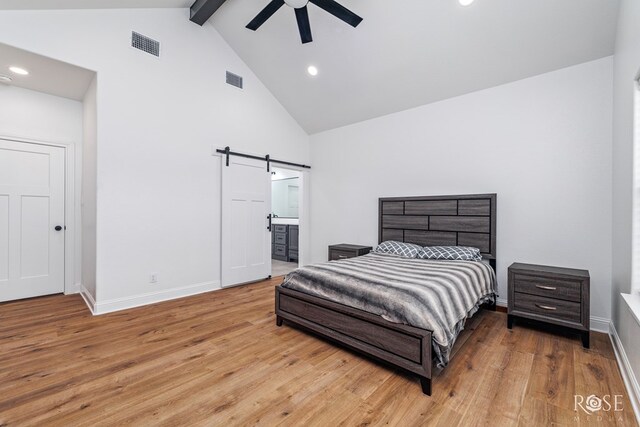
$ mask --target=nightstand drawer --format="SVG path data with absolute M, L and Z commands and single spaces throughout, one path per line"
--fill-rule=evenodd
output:
M 557 299 L 517 292 L 514 295 L 514 302 L 513 309 L 517 312 L 534 314 L 550 318 L 568 321 L 576 323 L 581 323 L 581 303 Z
M 337 260 L 351 258 L 356 256 L 356 253 L 353 251 L 345 251 L 333 249 L 330 252 L 329 261 Z
M 515 292 L 525 293 L 529 294 L 542 296 L 556 299 L 560 299 L 577 302 L 581 302 L 581 283 L 577 281 L 522 274 L 515 274 L 513 280 L 513 284 Z

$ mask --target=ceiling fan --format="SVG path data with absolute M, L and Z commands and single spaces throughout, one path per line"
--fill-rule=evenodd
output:
M 357 15 L 333 0 L 273 0 L 245 27 L 255 31 L 263 24 L 277 11 L 285 4 L 295 9 L 296 17 L 302 43 L 313 42 L 307 7 L 308 3 L 312 3 L 352 26 L 357 27 L 363 19 Z

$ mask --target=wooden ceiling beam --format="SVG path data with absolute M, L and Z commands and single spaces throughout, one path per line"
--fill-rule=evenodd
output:
M 226 0 L 196 0 L 193 4 L 190 9 L 190 21 L 191 21 L 201 26 L 210 18 L 225 1 Z

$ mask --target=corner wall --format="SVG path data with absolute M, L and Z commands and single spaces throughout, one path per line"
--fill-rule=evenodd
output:
M 200 27 L 188 21 L 189 9 L 129 9 L 109 10 L 0 11 L 0 39 L 5 43 L 87 68 L 98 72 L 96 187 L 97 191 L 96 266 L 96 312 L 104 312 L 219 288 L 220 268 L 220 158 L 212 155 L 213 150 L 228 145 L 237 151 L 271 155 L 275 158 L 309 164 L 309 137 L 225 42 L 211 24 Z M 130 35 L 133 30 L 161 41 L 161 55 L 159 59 L 130 47 Z M 225 83 L 225 70 L 244 76 L 245 90 L 240 90 Z M 158 274 L 158 283 L 150 284 L 150 273 Z
M 633 180 L 634 80 L 640 71 L 640 28 L 637 24 L 640 20 L 640 2 L 632 0 L 622 0 L 619 15 L 618 30 L 614 60 L 613 151 L 613 180 L 612 184 L 613 204 L 613 215 L 612 230 L 613 234 L 612 271 L 614 297 L 612 301 L 613 317 L 614 324 L 618 327 L 623 318 L 621 312 L 624 304 L 619 293 L 629 293 L 631 289 L 631 269 L 632 265 L 631 247 L 632 225 L 632 186 Z
M 97 200 L 96 195 L 97 187 L 96 183 L 97 175 L 97 75 L 88 88 L 83 101 L 83 137 L 82 176 L 82 280 L 83 292 L 91 305 L 95 305 L 96 295 L 96 224 Z
M 634 131 L 634 81 L 640 70 L 640 2 L 633 0 L 622 0 L 620 6 L 614 62 L 613 146 L 612 153 L 613 170 L 612 195 L 612 205 L 613 209 L 612 226 L 613 245 L 612 251 L 612 321 L 620 341 L 616 343 L 628 358 L 629 365 L 622 364 L 621 368 L 631 384 L 635 384 L 636 404 L 640 403 L 640 390 L 637 385 L 640 372 L 640 324 L 635 320 L 621 294 L 632 292 L 632 227 Z
M 602 59 L 318 134 L 312 136 L 312 254 L 314 262 L 326 260 L 327 245 L 336 243 L 377 244 L 378 197 L 487 193 L 498 193 L 498 223 L 498 277 L 500 298 L 506 303 L 507 267 L 514 261 L 589 269 L 592 277 L 591 302 L 592 327 L 607 331 L 611 312 L 611 234 L 607 224 L 611 223 L 611 177 L 612 57 Z

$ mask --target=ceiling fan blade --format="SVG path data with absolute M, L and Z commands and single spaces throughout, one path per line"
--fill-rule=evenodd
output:
M 359 16 L 344 7 L 333 0 L 309 0 L 309 1 L 352 26 L 357 27 L 363 19 Z
M 263 24 L 281 7 L 285 4 L 284 0 L 272 0 L 263 10 L 259 12 L 257 16 L 245 27 L 254 31 L 255 31 Z
M 307 6 L 303 6 L 305 7 L 295 9 L 295 13 L 301 38 L 302 44 L 312 42 L 312 36 L 309 18 L 308 13 Z

